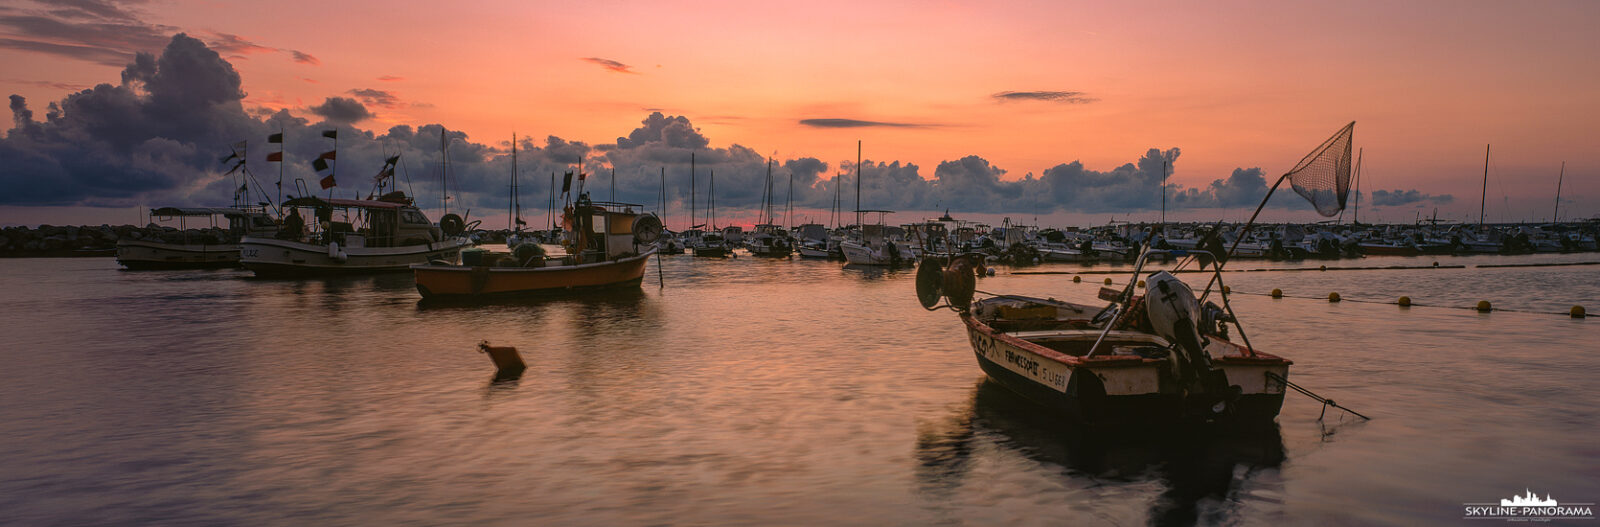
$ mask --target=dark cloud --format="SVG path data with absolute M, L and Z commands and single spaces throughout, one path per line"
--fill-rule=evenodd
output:
M 310 54 L 297 50 L 289 50 L 295 62 L 315 66 L 320 65 L 320 60 Z M 380 78 L 381 81 L 386 79 Z
M 361 102 L 354 99 L 342 97 L 328 97 L 322 104 L 308 108 L 311 112 L 324 118 L 333 123 L 347 125 L 371 118 L 373 115 Z
M 370 89 L 352 89 L 348 93 L 352 94 L 366 104 L 391 109 L 398 108 L 404 106 L 398 98 L 390 92 L 384 90 Z
M 836 118 L 815 118 L 799 120 L 799 124 L 806 126 L 822 128 L 847 128 L 870 127 L 921 127 L 926 125 L 903 123 L 883 122 Z
M 229 53 L 243 55 L 266 52 L 276 52 L 276 49 L 259 45 L 234 34 L 220 33 L 213 32 L 213 37 L 208 43 L 211 48 L 221 53 Z
M 1087 97 L 1085 93 L 1072 91 L 1006 91 L 992 94 L 991 97 L 1002 102 L 1017 101 L 1042 101 L 1072 104 L 1084 104 L 1099 101 L 1095 98 Z
M 1371 204 L 1375 206 L 1400 206 L 1426 202 L 1437 204 L 1445 204 L 1453 201 L 1453 195 L 1446 194 L 1440 195 L 1429 195 L 1414 189 L 1408 190 L 1397 189 L 1392 191 L 1378 190 L 1370 192 Z
M 0 47 L 53 55 L 111 66 L 121 66 L 137 54 L 161 49 L 179 28 L 145 21 L 142 13 L 127 6 L 144 3 L 139 1 L 74 0 L 51 0 L 47 2 L 32 2 L 32 8 L 0 10 Z M 207 43 L 213 51 L 236 56 L 281 51 L 234 34 L 209 32 Z M 291 51 L 296 61 L 311 60 L 315 65 L 315 58 L 297 51 Z
M 620 73 L 637 74 L 637 72 L 631 70 L 631 66 L 614 60 L 592 57 L 588 57 L 580 59 L 601 66 L 611 71 Z

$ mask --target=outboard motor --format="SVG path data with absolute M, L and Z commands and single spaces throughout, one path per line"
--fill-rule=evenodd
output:
M 1173 365 L 1178 381 L 1185 391 L 1186 399 L 1195 407 L 1204 408 L 1212 414 L 1221 414 L 1231 410 L 1231 403 L 1237 396 L 1237 391 L 1229 386 L 1225 373 L 1219 369 L 1213 368 L 1199 332 L 1202 316 L 1201 306 L 1189 286 L 1168 272 L 1162 270 L 1147 277 L 1147 293 L 1145 302 L 1149 319 L 1156 334 L 1174 344 L 1176 348 Z

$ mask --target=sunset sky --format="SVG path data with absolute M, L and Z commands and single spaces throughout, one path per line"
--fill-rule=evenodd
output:
M 708 142 L 699 153 L 718 174 L 719 205 L 733 218 L 759 200 L 766 156 L 774 156 L 780 191 L 792 171 L 807 210 L 826 208 L 834 192 L 822 182 L 853 168 L 857 140 L 862 141 L 869 187 L 880 168 L 881 202 L 862 206 L 906 210 L 905 221 L 951 206 L 974 218 L 1039 217 L 1043 223 L 1087 224 L 1156 218 L 1160 186 L 1149 186 L 1141 159 L 1176 155 L 1169 183 L 1194 192 L 1184 206 L 1169 202 L 1169 217 L 1200 220 L 1246 216 L 1265 189 L 1242 188 L 1257 167 L 1267 185 L 1345 123 L 1356 120 L 1355 146 L 1364 150 L 1362 220 L 1409 222 L 1418 214 L 1477 220 L 1486 144 L 1493 144 L 1487 197 L 1490 221 L 1549 220 L 1563 161 L 1562 218 L 1587 218 L 1600 212 L 1600 2 L 924 2 L 300 2 L 54 0 L 0 4 L 0 88 L 12 95 L 13 129 L 0 145 L 0 224 L 135 222 L 137 206 L 228 203 L 216 181 L 227 167 L 199 160 L 223 157 L 230 142 L 249 139 L 252 157 L 263 155 L 271 112 L 285 110 L 309 129 L 332 126 L 373 132 L 373 139 L 341 139 L 340 149 L 382 144 L 391 127 L 441 124 L 482 149 L 450 154 L 487 226 L 503 226 L 507 168 L 496 164 L 513 132 L 530 142 L 525 207 L 542 209 L 560 140 L 593 148 L 592 171 L 617 167 L 624 196 L 655 204 L 662 168 L 673 188 L 686 169 L 674 154 L 623 156 L 618 140 L 640 129 L 657 135 L 680 117 Z M 107 105 L 72 105 L 60 123 L 46 122 L 50 104 L 103 83 L 146 97 L 152 88 L 124 82 L 137 52 L 160 58 L 179 32 L 196 39 L 236 70 L 244 97 L 220 119 L 242 119 L 209 133 L 125 124 L 138 137 L 120 141 L 111 120 L 74 120 Z M 1009 211 L 1007 196 L 1075 192 L 1068 182 L 1138 199 L 1033 201 Z M 1269 219 L 1320 220 L 1303 204 L 1286 202 Z M 349 161 L 359 176 L 341 169 L 341 190 L 378 170 L 374 161 Z M 908 192 L 883 184 L 895 175 L 920 177 Z M 142 169 L 162 176 L 131 186 L 118 179 Z M 138 168 L 142 156 L 191 168 Z M 150 156 L 156 137 L 171 141 L 170 157 Z M 38 134 L 20 138 L 25 113 Z M 252 159 L 255 172 L 277 172 Z M 92 169 L 73 159 L 100 159 Z

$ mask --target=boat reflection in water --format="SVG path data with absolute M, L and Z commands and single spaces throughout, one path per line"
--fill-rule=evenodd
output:
M 950 503 L 957 493 L 988 487 L 992 472 L 974 468 L 980 459 L 986 464 L 1009 455 L 1020 455 L 1049 472 L 1059 468 L 1059 477 L 1048 475 L 1052 487 L 1091 488 L 1104 495 L 1107 487 L 1127 486 L 1135 492 L 1154 482 L 1162 487 L 1158 498 L 1149 502 L 1148 525 L 1177 525 L 1230 523 L 1239 512 L 1241 488 L 1265 471 L 1274 471 L 1286 460 L 1283 440 L 1276 422 L 1265 422 L 1247 427 L 1176 426 L 1159 428 L 1085 428 L 1043 411 L 1042 407 L 985 378 L 975 388 L 971 406 L 961 410 L 941 422 L 921 425 L 916 444 L 916 474 L 919 491 L 933 503 Z M 1118 507 L 1119 499 L 1102 504 L 1086 503 L 1063 504 L 1082 511 L 1085 518 L 1121 517 L 1129 511 L 1100 511 L 1097 507 Z

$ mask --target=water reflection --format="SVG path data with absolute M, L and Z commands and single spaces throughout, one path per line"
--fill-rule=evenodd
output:
M 975 388 L 971 406 L 937 423 L 925 424 L 918 434 L 916 475 L 920 491 L 936 504 L 951 501 L 956 491 L 968 483 L 977 452 L 986 442 L 1006 453 L 1020 455 L 1044 468 L 1056 470 L 1066 487 L 1090 487 L 1114 483 L 1156 482 L 1164 486 L 1158 498 L 1149 506 L 1149 525 L 1187 525 L 1197 523 L 1225 523 L 1236 519 L 1240 487 L 1261 471 L 1277 469 L 1285 460 L 1283 441 L 1277 423 L 1244 429 L 1198 428 L 1087 431 L 986 379 Z

